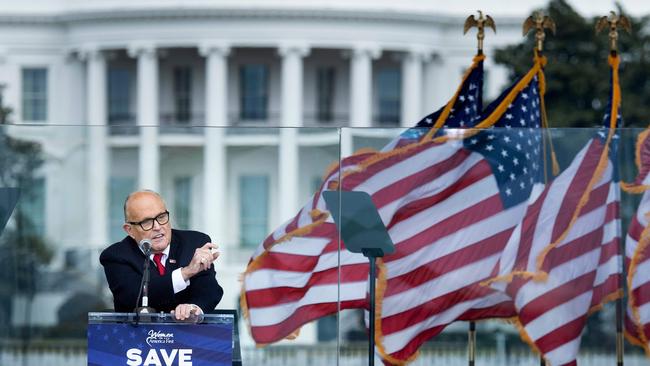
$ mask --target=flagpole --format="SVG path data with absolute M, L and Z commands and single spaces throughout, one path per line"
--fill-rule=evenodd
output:
M 609 16 L 603 16 L 596 22 L 595 29 L 597 34 L 606 29 L 610 30 L 608 34 L 610 43 L 610 57 L 615 59 L 618 57 L 617 53 L 618 27 L 622 28 L 629 33 L 631 32 L 631 25 L 629 19 L 622 15 L 618 15 L 612 11 Z M 616 342 L 617 366 L 623 366 L 624 362 L 624 347 L 623 324 L 624 319 L 623 302 L 622 297 L 619 296 L 616 301 Z M 622 224 L 619 217 L 616 225 L 617 235 L 620 240 L 618 249 L 621 256 L 619 263 L 620 282 L 619 286 L 622 291 L 625 287 L 624 264 L 623 265 L 624 249 L 622 237 Z M 612 68 L 613 75 L 612 82 L 613 91 L 619 89 L 618 80 L 618 62 Z M 619 111 L 618 112 L 619 105 L 615 105 L 613 101 L 610 116 L 611 121 L 617 120 Z M 620 203 L 620 188 L 616 192 Z
M 464 35 L 473 27 L 476 27 L 478 31 L 477 34 L 477 56 L 483 55 L 483 43 L 485 36 L 485 26 L 490 27 L 496 34 L 496 25 L 493 19 L 487 14 L 484 15 L 482 11 L 478 9 L 478 19 L 471 15 L 467 18 L 464 24 Z M 476 342 L 476 325 L 474 321 L 469 321 L 468 340 L 468 366 L 475 366 Z
M 476 324 L 474 321 L 470 321 L 469 323 L 468 338 L 468 350 L 469 366 L 475 366 L 476 339 Z
M 546 36 L 545 29 L 550 29 L 554 35 L 556 32 L 556 26 L 554 21 L 549 16 L 545 16 L 541 11 L 537 11 L 533 15 L 528 17 L 524 22 L 523 27 L 523 36 L 527 35 L 530 30 L 535 29 L 535 35 L 536 45 L 534 51 L 535 62 L 541 62 L 543 66 L 543 47 Z M 544 96 L 545 92 L 545 87 L 541 87 L 540 96 L 542 119 L 541 127 L 545 130 L 546 134 L 542 133 L 543 143 L 542 141 L 544 184 L 548 183 L 548 170 L 546 145 L 548 141 L 551 153 L 553 175 L 559 174 L 555 157 L 546 115 Z M 543 72 L 541 68 L 539 73 L 540 77 L 539 81 L 540 85 L 545 85 L 543 78 Z M 540 353 L 540 366 L 545 366 L 546 364 L 543 354 Z

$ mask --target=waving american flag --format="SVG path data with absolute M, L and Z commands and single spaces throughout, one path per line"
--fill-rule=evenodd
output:
M 553 366 L 576 365 L 581 333 L 585 325 L 587 316 L 607 301 L 620 296 L 619 284 L 621 273 L 619 201 L 620 197 L 616 160 L 618 137 L 616 129 L 620 121 L 620 91 L 618 85 L 618 57 L 609 60 L 612 67 L 612 93 L 608 113 L 604 119 L 605 126 L 584 146 L 567 169 L 550 183 L 528 207 L 524 217 L 512 234 L 497 267 L 498 276 L 492 286 L 513 298 L 523 339 L 529 342 Z
M 478 284 L 489 278 L 512 231 L 524 212 L 528 198 L 542 177 L 541 136 L 539 129 L 541 118 L 541 103 L 538 78 L 541 73 L 541 62 L 536 62 L 532 69 L 486 109 L 475 130 L 446 130 L 447 135 L 437 140 L 445 142 L 422 145 L 426 149 L 392 168 L 401 180 L 372 196 L 396 246 L 396 252 L 383 258 L 382 271 L 386 277 L 380 277 L 380 315 L 377 344 L 386 364 L 402 364 L 413 358 L 422 343 L 439 333 L 449 324 L 457 320 L 472 320 L 513 315 L 512 305 L 507 296 Z M 420 160 L 427 162 L 418 166 L 414 162 Z
M 292 334 L 304 324 L 321 317 L 335 313 L 341 309 L 368 308 L 367 290 L 368 262 L 362 255 L 348 252 L 339 240 L 337 230 L 321 196 L 322 191 L 329 189 L 364 190 L 372 195 L 376 205 L 381 207 L 386 225 L 392 220 L 392 213 L 402 207 L 392 201 L 402 198 L 404 205 L 418 196 L 417 191 L 411 191 L 444 173 L 448 166 L 444 161 L 450 151 L 451 145 L 434 143 L 430 132 L 449 121 L 454 125 L 465 120 L 473 120 L 480 111 L 483 68 L 483 56 L 477 56 L 457 91 L 446 106 L 423 119 L 416 128 L 409 129 L 389 143 L 381 152 L 355 154 L 342 160 L 340 164 L 326 173 L 322 186 L 309 202 L 292 218 L 266 238 L 253 255 L 244 275 L 241 299 L 243 310 L 247 313 L 253 339 L 260 344 L 276 342 Z M 432 126 L 426 126 L 431 120 Z

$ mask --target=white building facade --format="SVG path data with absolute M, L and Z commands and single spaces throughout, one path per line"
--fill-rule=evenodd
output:
M 456 88 L 476 49 L 475 35 L 461 36 L 465 17 L 384 4 L 380 10 L 363 1 L 343 3 L 268 1 L 257 7 L 223 1 L 171 1 L 130 3 L 126 1 L 41 1 L 33 4 L 8 6 L 6 12 L 0 12 L 0 83 L 4 85 L 3 104 L 14 109 L 8 130 L 14 137 L 41 142 L 47 158 L 35 189 L 42 191 L 42 201 L 36 205 L 44 236 L 58 251 L 53 267 L 98 267 L 98 251 L 121 238 L 123 198 L 132 190 L 144 188 L 158 190 L 165 197 L 176 226 L 208 232 L 224 253 L 217 263 L 218 278 L 226 292 L 220 308 L 236 308 L 240 285 L 238 278 L 257 242 L 294 214 L 316 189 L 327 166 L 377 137 L 379 143 L 444 104 Z M 501 18 L 494 14 L 499 33 L 495 37 L 490 30 L 486 40 L 486 96 L 495 96 L 506 81 L 505 71 L 492 65 L 492 49 L 519 41 L 522 18 Z M 392 128 L 387 134 L 372 128 Z

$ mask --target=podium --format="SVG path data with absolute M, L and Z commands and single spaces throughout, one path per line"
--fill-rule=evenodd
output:
M 165 313 L 138 315 L 134 313 L 113 313 L 93 312 L 88 314 L 88 356 L 87 365 L 92 366 L 125 365 L 134 366 L 143 365 L 184 366 L 242 366 L 237 324 L 237 315 L 235 310 L 215 310 L 215 313 L 202 315 L 192 321 L 177 321 L 173 315 Z

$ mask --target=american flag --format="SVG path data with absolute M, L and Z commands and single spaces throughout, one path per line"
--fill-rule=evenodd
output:
M 647 191 L 650 184 L 650 129 L 646 129 L 638 138 L 636 156 L 639 172 L 637 178 L 632 184 L 624 186 L 625 190 L 631 193 L 639 193 L 644 192 L 636 214 L 631 221 L 626 240 L 626 266 L 628 270 L 627 283 L 629 293 L 625 324 L 625 330 L 627 338 L 631 343 L 641 346 L 650 358 L 650 230 L 648 213 L 650 213 L 650 192 Z
M 470 320 L 512 315 L 512 306 L 507 296 L 478 284 L 490 277 L 508 237 L 523 214 L 534 185 L 539 182 L 542 175 L 541 136 L 539 129 L 541 119 L 538 77 L 542 67 L 537 63 L 529 72 L 487 109 L 479 125 L 486 128 L 471 130 L 448 130 L 446 143 L 423 145 L 427 149 L 394 164 L 387 163 L 380 168 L 383 174 L 400 177 L 396 182 L 383 182 L 371 190 L 373 199 L 386 223 L 396 248 L 396 252 L 383 258 L 386 277 L 379 280 L 381 317 L 377 345 L 386 364 L 402 364 L 412 358 L 423 343 L 440 332 L 449 324 L 457 320 Z M 454 139 L 453 134 L 460 134 L 460 139 Z M 490 120 L 492 127 L 482 123 Z
M 442 127 L 453 128 L 472 128 L 480 119 L 482 110 L 484 67 L 485 55 L 477 55 L 474 59 L 472 64 L 465 73 L 462 82 L 453 96 L 445 106 L 421 119 L 416 126 L 405 131 L 401 134 L 399 138 L 393 140 L 382 149 L 383 152 L 390 151 L 408 144 L 420 141 L 424 137 L 433 129 L 437 129 Z
M 551 366 L 576 365 L 581 333 L 588 315 L 599 308 L 605 302 L 620 296 L 619 282 L 621 274 L 619 201 L 620 191 L 615 163 L 618 137 L 615 131 L 620 119 L 618 111 L 620 96 L 617 83 L 613 82 L 609 114 L 605 116 L 605 128 L 601 129 L 578 154 L 569 167 L 551 182 L 528 207 L 524 217 L 512 234 L 497 267 L 499 280 L 492 285 L 512 298 L 516 307 L 522 338 L 530 343 L 533 348 L 541 352 Z M 617 69 L 612 65 L 613 80 L 617 80 Z
M 326 208 L 321 192 L 328 189 L 365 190 L 370 192 L 400 177 L 396 175 L 382 181 L 382 177 L 395 172 L 387 169 L 403 160 L 407 165 L 410 158 L 418 157 L 420 161 L 409 169 L 441 169 L 429 166 L 435 159 L 432 153 L 438 145 L 429 141 L 421 146 L 417 146 L 429 130 L 422 127 L 409 130 L 389 143 L 380 153 L 360 153 L 343 159 L 340 164 L 328 172 L 320 189 L 298 214 L 269 235 L 253 255 L 243 278 L 241 303 L 249 322 L 253 339 L 259 344 L 276 342 L 288 336 L 305 324 L 315 319 L 337 312 L 341 309 L 368 308 L 367 290 L 368 262 L 361 254 L 347 252 L 342 242 L 339 254 L 339 239 L 337 230 Z M 483 57 L 476 57 L 456 94 L 444 108 L 422 120 L 425 124 L 430 117 L 445 123 L 444 118 L 472 118 L 480 110 L 483 68 Z

